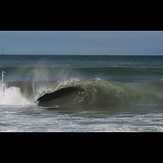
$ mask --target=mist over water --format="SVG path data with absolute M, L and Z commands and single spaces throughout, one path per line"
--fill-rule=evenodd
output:
M 163 122 L 161 118 L 162 117 L 163 95 L 163 56 L 115 56 L 31 56 L 0 56 L 1 71 L 6 71 L 4 80 L 5 84 L 5 90 L 2 89 L 2 83 L 0 83 L 0 121 L 3 122 L 0 126 L 0 131 L 162 131 Z M 78 91 L 63 95 L 52 101 L 49 105 L 43 106 L 39 106 L 37 102 L 37 98 L 44 96 L 45 94 L 55 92 L 67 87 L 80 88 Z

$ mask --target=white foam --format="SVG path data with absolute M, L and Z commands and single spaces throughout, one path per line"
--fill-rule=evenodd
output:
M 101 78 L 97 77 L 96 76 L 95 80 L 103 80 Z
M 68 86 L 74 84 L 78 83 L 80 80 L 79 78 L 72 78 L 68 80 L 65 80 L 61 82 L 56 86 L 55 90 L 60 89 L 58 88 L 64 87 L 68 85 Z
M 8 89 L 7 87 L 3 93 L 2 89 L 0 89 L 0 105 L 29 105 L 32 103 L 29 101 L 24 97 L 23 96 L 21 93 L 20 88 L 16 87 L 9 87 Z

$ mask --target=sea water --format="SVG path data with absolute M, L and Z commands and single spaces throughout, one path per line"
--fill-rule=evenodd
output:
M 138 56 L 128 55 L 124 56 L 120 55 L 61 55 L 0 55 L 0 70 L 6 72 L 4 76 L 5 90 L 3 93 L 2 82 L 0 84 L 0 131 L 13 131 L 19 132 L 26 131 L 30 132 L 34 131 L 43 132 L 61 131 L 68 132 L 79 132 L 104 131 L 108 132 L 125 131 L 144 132 L 149 131 L 163 131 L 163 56 L 150 56 L 144 55 Z M 75 87 L 78 86 L 85 90 L 83 94 L 76 94 L 72 97 L 60 97 L 56 104 L 57 107 L 52 108 L 48 106 L 44 107 L 38 105 L 37 99 L 48 92 L 53 92 L 62 88 L 71 86 Z

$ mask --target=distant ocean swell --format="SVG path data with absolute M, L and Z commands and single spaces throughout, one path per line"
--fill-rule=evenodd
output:
M 148 67 L 139 67 L 139 66 L 135 68 L 131 67 L 127 68 L 128 67 L 100 67 L 102 68 L 90 67 L 78 68 L 66 67 L 66 66 L 62 68 L 54 67 L 49 67 L 47 64 L 46 66 L 28 67 L 18 67 L 20 66 L 14 67 L 4 67 L 0 69 L 6 71 L 6 80 L 11 81 L 27 81 L 25 80 L 31 81 L 35 77 L 39 78 L 39 80 L 43 81 L 52 80 L 50 81 L 64 80 L 66 79 L 75 77 L 86 80 L 89 79 L 93 79 L 97 77 L 107 80 L 116 80 L 123 81 L 124 78 L 129 81 L 133 79 L 137 80 L 157 80 L 163 78 L 163 68 L 159 67 L 160 68 L 154 67 L 156 68 Z

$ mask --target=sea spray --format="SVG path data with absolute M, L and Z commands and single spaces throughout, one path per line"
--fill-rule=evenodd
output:
M 0 86 L 1 84 L 0 93 L 0 105 L 26 105 L 31 103 L 26 99 L 25 98 L 21 93 L 20 88 L 16 87 L 8 87 L 7 89 L 7 85 L 4 77 L 5 77 L 6 72 L 4 71 L 2 71 L 1 75 L 1 79 Z
M 51 81 L 52 77 L 51 70 L 46 66 L 48 65 L 46 61 L 46 59 L 42 60 L 40 60 L 36 63 L 34 68 L 32 69 L 31 74 L 32 88 L 33 92 L 33 96 L 34 102 L 38 97 L 39 96 L 44 92 L 47 92 L 50 87 L 47 83 L 50 81 Z
M 42 60 L 39 60 L 34 67 L 31 72 L 31 79 L 32 83 L 33 97 L 34 101 L 40 96 L 46 93 L 54 91 L 62 85 L 67 85 L 63 83 L 69 82 L 68 83 L 72 81 L 70 80 L 75 80 L 78 78 L 79 80 L 79 77 L 82 78 L 80 74 L 74 70 L 70 69 L 69 66 L 69 65 L 64 66 L 64 68 L 58 68 L 58 65 L 55 65 L 55 64 L 51 67 L 49 67 L 48 62 L 47 64 L 46 59 Z M 77 77 L 74 77 L 75 76 Z
M 0 92 L 0 105 L 14 105 L 12 106 L 17 105 L 31 105 L 32 103 L 32 102 L 25 98 L 21 93 L 20 88 L 16 87 L 8 87 L 10 88 L 6 88 L 4 93 L 3 91 L 2 93 L 2 89 Z

